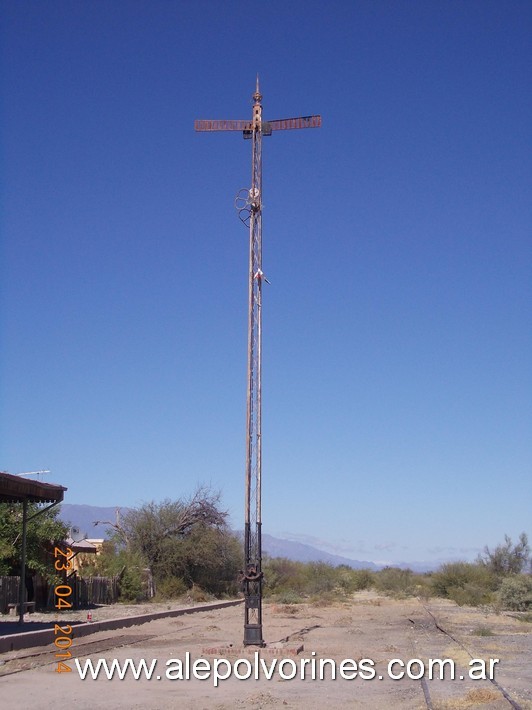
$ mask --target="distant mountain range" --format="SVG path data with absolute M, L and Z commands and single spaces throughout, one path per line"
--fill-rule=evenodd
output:
M 107 539 L 109 536 L 108 531 L 116 521 L 116 507 L 98 507 L 86 505 L 68 504 L 61 504 L 59 516 L 62 521 L 73 528 L 72 535 L 74 539 L 92 538 L 99 539 Z M 121 512 L 125 514 L 129 510 L 126 508 L 120 508 Z M 100 521 L 97 525 L 93 524 L 97 521 Z
M 263 532 L 262 539 L 262 543 L 263 551 L 267 553 L 270 557 L 282 557 L 297 561 L 306 562 L 315 562 L 319 561 L 328 563 L 334 566 L 345 565 L 355 569 L 365 569 L 376 570 L 380 568 L 372 562 L 356 560 L 329 553 L 318 549 L 310 545 L 275 537 Z
M 262 539 L 263 551 L 271 557 L 282 557 L 301 562 L 322 561 L 336 566 L 344 565 L 357 569 L 367 569 L 376 570 L 380 568 L 372 562 L 351 559 L 329 553 L 318 549 L 310 545 L 275 537 L 263 532 Z M 72 537 L 76 539 L 91 538 L 108 538 L 110 526 L 116 522 L 116 507 L 96 507 L 87 505 L 61 504 L 60 517 L 64 522 L 72 527 Z M 127 513 L 128 508 L 120 508 L 122 514 Z M 97 525 L 93 524 L 98 521 Z

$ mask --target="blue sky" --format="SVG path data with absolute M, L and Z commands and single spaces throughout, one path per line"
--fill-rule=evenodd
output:
M 50 2 L 2 2 L 2 172 L 0 468 L 12 473 L 50 468 L 48 480 L 68 486 L 67 502 L 126 506 L 190 494 L 199 482 L 220 489 L 235 528 L 243 523 L 248 235 L 232 205 L 236 192 L 250 183 L 250 143 L 233 133 L 195 134 L 194 118 L 249 118 L 256 72 L 260 74 L 265 119 L 322 113 L 322 129 L 278 132 L 264 141 L 264 270 L 270 281 L 264 303 L 263 519 L 266 532 L 316 543 L 346 556 L 382 562 L 474 558 L 482 547 L 531 529 L 532 246 L 530 129 L 532 118 L 530 82 L 532 7 L 528 1 L 272 2 L 255 6 L 242 2 Z

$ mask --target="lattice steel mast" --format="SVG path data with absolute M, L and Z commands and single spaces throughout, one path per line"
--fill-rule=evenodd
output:
M 248 327 L 247 435 L 245 486 L 245 527 L 244 548 L 245 564 L 242 577 L 245 600 L 244 645 L 263 646 L 262 629 L 262 554 L 261 531 L 262 421 L 261 393 L 262 385 L 261 369 L 262 363 L 262 286 L 265 279 L 262 269 L 262 137 L 271 135 L 272 131 L 298 128 L 317 127 L 321 126 L 321 117 L 316 115 L 266 122 L 262 120 L 262 99 L 257 78 L 251 122 L 242 120 L 195 120 L 195 131 L 242 131 L 244 138 L 252 139 L 252 173 L 251 188 L 239 191 L 235 202 L 240 218 L 249 229 L 249 302 Z

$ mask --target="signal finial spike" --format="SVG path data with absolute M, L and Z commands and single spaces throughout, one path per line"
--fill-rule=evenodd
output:
M 262 94 L 260 93 L 259 82 L 259 75 L 257 72 L 256 83 L 256 90 L 253 96 L 254 101 L 259 103 L 262 99 Z

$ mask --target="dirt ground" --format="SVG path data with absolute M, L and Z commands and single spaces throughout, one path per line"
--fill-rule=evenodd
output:
M 255 648 L 243 648 L 243 610 L 241 606 L 164 619 L 129 628 L 97 633 L 76 641 L 74 626 L 71 665 L 72 672 L 56 673 L 55 646 L 0 654 L 0 700 L 2 708 L 21 706 L 34 709 L 73 705 L 77 708 L 144 708 L 155 710 L 174 708 L 229 710 L 236 708 L 275 708 L 319 710 L 326 708 L 414 709 L 455 710 L 466 708 L 532 710 L 532 624 L 507 616 L 470 608 L 461 608 L 444 600 L 394 600 L 365 591 L 333 606 L 265 604 L 263 626 L 267 648 L 260 653 L 267 670 L 284 659 L 283 674 L 275 671 L 269 681 L 261 669 L 259 679 L 254 679 Z M 216 657 L 233 662 L 242 657 L 237 669 L 241 676 L 253 667 L 252 677 L 240 680 L 233 675 L 214 687 L 213 672 L 207 679 L 168 679 L 166 661 L 177 658 L 185 667 L 187 651 L 192 663 L 202 657 L 214 667 Z M 153 678 L 134 679 L 129 672 L 123 680 L 116 678 L 81 679 L 74 662 L 75 657 L 83 665 L 87 659 L 147 660 L 158 659 Z M 455 664 L 455 680 L 450 679 L 447 666 L 446 679 L 392 679 L 388 673 L 388 663 L 394 659 L 393 674 L 398 675 L 412 658 L 423 662 L 427 674 L 431 659 L 452 659 Z M 496 659 L 494 681 L 469 678 L 471 658 L 487 660 Z M 94 619 L 123 617 L 131 610 L 141 614 L 145 609 L 118 607 L 93 610 Z M 361 675 L 348 679 L 341 678 L 340 662 L 346 659 L 369 659 L 357 668 Z M 317 666 L 322 658 L 336 660 L 336 679 L 332 679 L 331 663 L 324 663 L 325 680 L 312 679 L 312 660 Z M 343 664 L 344 676 L 353 676 L 353 663 Z M 302 658 L 307 660 L 304 680 L 300 678 Z M 164 610 L 169 605 L 149 605 L 148 610 Z M 298 673 L 292 680 L 281 677 L 290 675 L 295 667 Z M 304 650 L 296 656 L 293 649 L 303 644 Z M 419 663 L 412 665 L 413 674 L 419 674 Z M 225 674 L 227 665 L 220 665 L 220 674 Z

